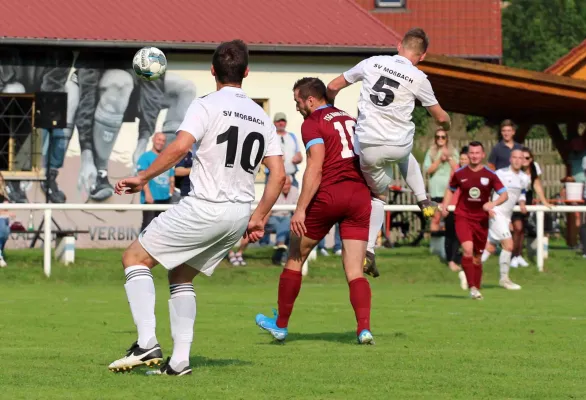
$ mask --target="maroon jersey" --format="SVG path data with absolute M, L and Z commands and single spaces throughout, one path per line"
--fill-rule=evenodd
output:
M 355 119 L 345 112 L 331 106 L 326 106 L 313 111 L 302 125 L 301 129 L 303 141 L 307 151 L 314 144 L 323 143 L 325 147 L 325 156 L 322 171 L 322 178 L 319 190 L 344 181 L 364 182 L 360 169 L 358 156 L 354 153 L 353 140 Z
M 499 194 L 507 190 L 498 177 L 495 172 L 486 167 L 474 172 L 470 167 L 466 166 L 461 168 L 454 172 L 449 184 L 450 188 L 453 192 L 460 188 L 460 194 L 456 208 L 455 215 L 478 221 L 488 220 L 488 213 L 483 210 L 483 205 L 490 201 L 490 197 L 493 190 Z

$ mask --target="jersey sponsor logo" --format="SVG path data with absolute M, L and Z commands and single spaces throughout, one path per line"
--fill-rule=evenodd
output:
M 476 200 L 477 199 L 480 197 L 481 193 L 480 189 L 476 187 L 472 187 L 469 191 L 469 195 L 471 198 Z
M 489 182 L 489 178 L 483 177 L 480 180 L 480 181 L 483 186 L 487 186 L 488 185 L 490 181 Z

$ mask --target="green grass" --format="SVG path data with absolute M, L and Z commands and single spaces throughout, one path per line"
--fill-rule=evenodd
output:
M 269 265 L 270 250 L 251 250 L 248 268 L 220 267 L 212 278 L 198 277 L 195 281 L 198 309 L 192 353 L 193 375 L 185 378 L 145 377 L 142 369 L 125 375 L 110 373 L 107 368 L 136 338 L 124 290 L 119 250 L 78 250 L 75 266 L 54 265 L 53 276 L 47 280 L 42 276 L 42 253 L 38 251 L 10 251 L 8 268 L 0 271 L 0 357 L 4 363 L 0 373 L 0 385 L 3 399 L 124 399 L 143 398 L 188 399 L 328 399 L 498 399 L 586 399 L 585 369 L 586 329 L 584 310 L 584 283 L 586 276 L 583 260 L 570 251 L 552 251 L 542 275 L 533 268 L 513 270 L 512 278 L 524 287 L 520 292 L 509 292 L 497 287 L 498 268 L 494 256 L 485 267 L 484 301 L 470 301 L 459 288 L 457 278 L 423 248 L 384 251 L 378 255 L 382 277 L 371 281 L 373 293 L 372 327 L 377 346 L 355 346 L 355 323 L 338 257 L 321 258 L 310 267 L 310 275 L 305 279 L 290 324 L 290 335 L 285 344 L 276 344 L 254 325 L 254 316 L 275 306 L 279 269 Z M 158 337 L 167 356 L 171 349 L 167 306 L 168 292 L 163 268 L 155 269 L 157 293 Z

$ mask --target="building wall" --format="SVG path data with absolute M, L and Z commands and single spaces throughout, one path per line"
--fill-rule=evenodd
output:
M 107 170 L 109 182 L 114 185 L 118 179 L 133 174 L 138 156 L 150 148 L 150 137 L 156 131 L 165 131 L 170 142 L 186 110 L 193 98 L 215 90 L 215 82 L 210 73 L 211 54 L 168 54 L 168 70 L 164 78 L 153 83 L 137 80 L 131 69 L 132 52 L 77 51 L 48 49 L 34 50 L 10 48 L 0 50 L 0 93 L 33 93 L 37 91 L 64 91 L 68 93 L 67 129 L 57 132 L 52 139 L 51 163 L 59 172 L 57 181 L 68 203 L 98 202 L 103 203 L 139 203 L 139 196 L 114 196 L 110 189 L 96 190 L 95 183 L 100 170 Z M 251 57 L 250 74 L 244 84 L 244 89 L 252 99 L 264 100 L 268 113 L 285 112 L 288 117 L 288 128 L 301 140 L 299 132 L 303 118 L 296 112 L 291 88 L 296 80 L 305 76 L 317 76 L 327 82 L 360 61 L 360 57 L 277 55 L 253 55 Z M 142 214 L 135 212 L 91 212 L 55 212 L 56 222 L 64 229 L 88 230 L 89 234 L 79 235 L 78 245 L 85 247 L 102 247 L 125 246 L 138 235 Z M 355 85 L 341 93 L 336 105 L 356 116 L 359 85 Z M 30 202 L 44 202 L 45 197 L 38 182 L 11 182 L 12 188 L 22 189 Z M 27 246 L 27 235 L 13 235 L 7 246 Z M 17 219 L 26 227 L 30 218 L 29 213 L 17 213 Z M 41 212 L 32 213 L 34 225 L 39 227 Z M 48 140 L 45 134 L 42 157 L 46 157 Z M 263 186 L 260 182 L 257 186 L 257 196 L 261 195 Z M 16 151 L 24 152 L 24 146 Z

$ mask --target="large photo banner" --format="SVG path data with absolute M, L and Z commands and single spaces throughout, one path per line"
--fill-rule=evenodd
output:
M 5 195 L 10 202 L 44 202 L 47 195 L 52 203 L 139 203 L 139 195 L 116 196 L 113 187 L 118 179 L 135 174 L 138 158 L 150 148 L 151 139 L 156 131 L 165 133 L 167 146 L 175 137 L 175 133 L 189 105 L 196 95 L 195 83 L 169 71 L 161 80 L 148 82 L 138 79 L 132 70 L 131 55 L 114 53 L 96 56 L 96 51 L 27 51 L 10 49 L 0 51 L 0 92 L 5 94 L 34 93 L 39 91 L 66 92 L 68 96 L 67 113 L 67 128 L 54 130 L 52 134 L 42 130 L 42 167 L 49 165 L 49 181 L 5 180 Z M 123 247 L 138 236 L 142 218 L 141 212 L 93 212 L 83 211 L 54 211 L 54 219 L 61 229 L 87 232 L 77 236 L 78 247 Z M 30 230 L 39 229 L 43 212 L 17 212 L 14 220 Z M 31 233 L 12 233 L 7 247 L 29 247 Z M 21 128 L 21 134 L 31 134 L 30 124 Z M 7 132 L 0 132 L 3 142 L 7 140 Z M 18 145 L 17 140 L 16 159 L 21 161 Z M 6 130 L 6 124 L 0 124 L 0 130 Z M 8 148 L 2 142 L 0 148 Z

